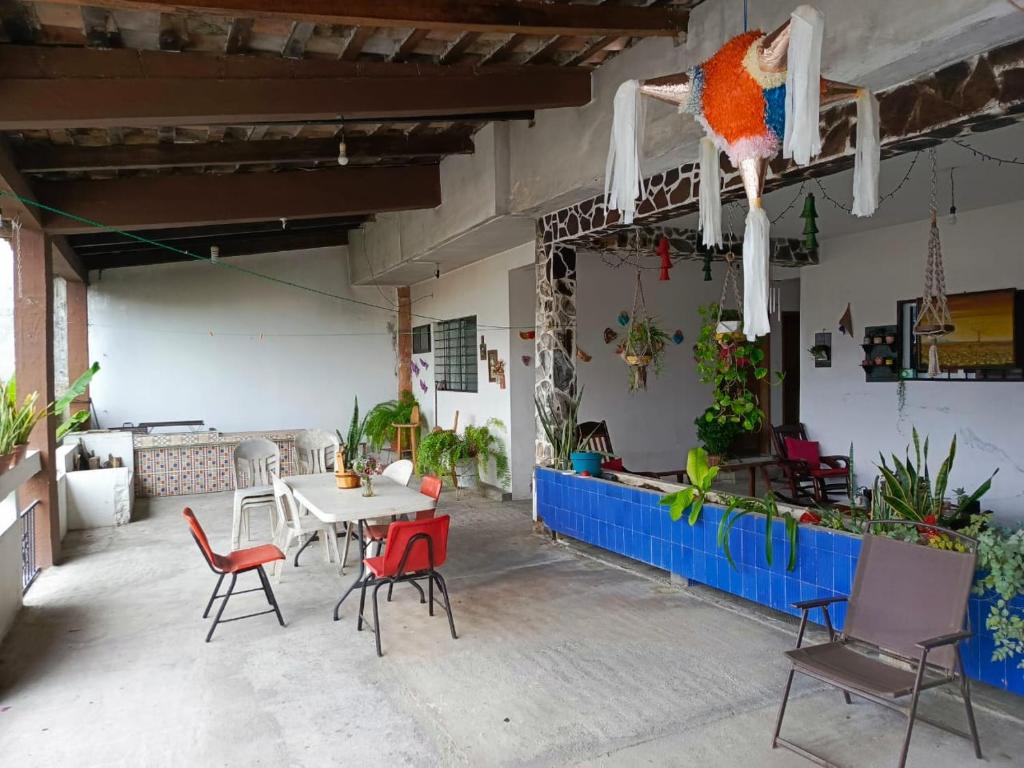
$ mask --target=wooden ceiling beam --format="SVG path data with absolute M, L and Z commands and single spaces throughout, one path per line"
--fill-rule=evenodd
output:
M 438 165 L 393 167 L 360 167 L 268 173 L 166 175 L 91 181 L 39 182 L 33 186 L 39 199 L 55 209 L 111 227 L 128 230 L 207 225 L 223 223 L 361 215 L 390 211 L 433 208 L 441 203 L 440 176 Z M 53 235 L 95 232 L 95 228 L 62 214 L 49 213 L 43 217 L 44 228 Z
M 390 62 L 399 63 L 406 61 L 422 41 L 427 37 L 429 30 L 418 29 L 414 29 L 405 37 L 399 46 L 395 51 L 388 59 Z
M 247 51 L 252 32 L 253 22 L 252 18 L 236 18 L 231 21 L 225 45 L 225 53 L 230 54 L 234 54 Z
M 348 0 L 342 4 L 334 0 L 176 0 L 172 2 L 156 2 L 152 0 L 89 0 L 90 5 L 108 8 L 154 11 L 205 13 L 233 17 L 271 18 L 336 25 L 426 29 L 491 33 L 517 33 L 532 35 L 671 37 L 685 32 L 689 12 L 676 6 L 657 7 L 593 5 L 544 2 L 538 0 L 476 0 L 472 2 L 453 2 L 449 0 Z M 49 0 L 54 4 L 79 5 L 81 0 Z
M 289 139 L 248 141 L 87 147 L 40 142 L 22 145 L 15 152 L 17 166 L 22 173 L 32 173 L 202 166 L 226 166 L 299 162 L 331 161 L 337 159 L 339 139 L 334 138 L 318 139 Z M 347 153 L 350 158 L 404 158 L 473 153 L 474 146 L 471 136 L 447 134 L 415 136 L 381 134 L 377 135 L 350 135 L 346 137 Z
M 374 27 L 362 26 L 353 29 L 338 58 L 343 61 L 352 62 L 357 61 L 365 44 L 376 31 Z
M 312 219 L 289 220 L 283 228 L 280 220 L 196 227 L 184 227 L 141 231 L 133 233 L 103 232 L 99 234 L 87 234 L 73 235 L 66 238 L 70 245 L 84 257 L 97 253 L 120 253 L 154 247 L 150 244 L 136 238 L 141 237 L 158 242 L 187 247 L 188 241 L 220 238 L 225 239 L 299 232 L 318 231 L 341 228 L 348 229 L 358 227 L 370 219 L 365 216 L 351 216 Z
M 257 123 L 364 118 L 436 117 L 581 106 L 591 101 L 591 71 L 577 67 L 479 67 L 349 62 L 310 59 L 294 60 L 129 50 L 47 49 L 25 46 L 0 46 L 0 105 L 0 130 L 106 127 L 145 127 Z
M 479 37 L 481 33 L 475 32 L 465 32 L 449 45 L 441 54 L 439 58 L 439 63 L 444 64 L 450 64 L 459 60 L 465 52 Z
M 285 232 L 225 240 L 216 238 L 194 241 L 176 251 L 158 247 L 124 253 L 91 254 L 84 257 L 83 263 L 86 270 L 95 270 L 180 262 L 199 261 L 196 256 L 208 258 L 211 246 L 217 246 L 220 258 L 263 253 L 343 246 L 348 243 L 348 228 L 339 228 L 334 230 Z M 179 252 L 185 249 L 189 254 Z
M 315 23 L 311 22 L 295 22 L 292 26 L 291 32 L 282 49 L 282 57 L 294 59 L 302 59 L 304 55 L 306 47 L 315 30 Z
M 6 137 L 0 136 L 0 212 L 4 219 L 19 218 L 22 224 L 35 228 L 41 228 L 43 217 L 41 209 L 24 201 L 38 201 L 36 193 L 16 167 L 14 156 Z

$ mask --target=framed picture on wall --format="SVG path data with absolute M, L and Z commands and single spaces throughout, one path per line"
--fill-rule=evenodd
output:
M 488 370 L 488 378 L 489 382 L 494 383 L 497 381 L 498 371 L 498 353 L 496 349 L 492 349 L 487 352 Z

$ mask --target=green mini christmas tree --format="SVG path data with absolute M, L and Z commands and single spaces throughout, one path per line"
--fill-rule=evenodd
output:
M 804 238 L 804 249 L 808 251 L 816 251 L 818 248 L 818 243 L 816 235 L 819 231 L 816 224 L 817 215 L 813 193 L 808 193 L 805 200 L 801 216 L 805 221 L 803 232 Z

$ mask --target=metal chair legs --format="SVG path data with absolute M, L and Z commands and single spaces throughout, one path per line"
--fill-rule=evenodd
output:
M 217 584 L 204 612 L 204 618 L 207 618 L 214 600 L 221 599 L 221 603 L 206 636 L 206 642 L 210 642 L 216 628 L 220 624 L 271 613 L 275 614 L 282 628 L 286 625 L 271 587 L 269 579 L 262 565 L 249 570 L 255 570 L 262 586 L 252 589 L 235 591 L 238 573 L 232 573 L 227 592 L 221 595 L 217 593 L 226 574 L 220 574 Z M 262 591 L 271 609 L 240 616 L 224 619 L 223 615 L 230 597 L 240 594 Z
M 360 590 L 360 602 L 357 617 L 357 631 L 362 631 L 365 624 L 374 634 L 377 656 L 383 657 L 381 640 L 378 593 L 383 586 L 388 585 L 389 594 L 395 583 L 406 582 L 412 583 L 420 593 L 421 603 L 427 603 L 429 615 L 434 616 L 434 602 L 439 603 L 444 609 L 447 617 L 452 638 L 458 640 L 446 584 L 441 574 L 435 571 L 430 571 L 411 578 L 383 579 L 377 580 L 371 575 L 353 585 L 352 589 L 358 586 Z M 365 616 L 366 593 L 369 587 L 373 587 L 372 600 L 373 619 L 371 623 Z M 429 600 L 417 580 L 427 578 Z M 442 598 L 435 598 L 434 591 L 435 582 L 440 592 Z

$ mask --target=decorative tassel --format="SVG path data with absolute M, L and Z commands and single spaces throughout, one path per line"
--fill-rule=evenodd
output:
M 929 348 L 928 355 L 929 362 L 928 371 L 928 375 L 933 378 L 939 376 L 941 372 L 939 363 L 938 344 L 934 338 L 929 338 L 928 341 Z
M 744 333 L 748 341 L 754 342 L 757 337 L 768 334 L 770 330 L 768 311 L 768 262 L 770 243 L 769 239 L 770 221 L 759 200 L 755 200 L 747 214 L 743 246 L 743 269 L 744 275 L 743 302 Z
M 709 248 L 723 245 L 721 221 L 720 168 L 719 151 L 711 137 L 703 137 L 700 144 L 699 199 L 699 227 L 703 234 L 702 241 L 703 245 Z
M 880 133 L 878 100 L 869 90 L 861 88 L 858 92 L 856 101 L 857 109 L 856 142 L 852 214 L 860 217 L 871 216 L 876 210 L 878 203 L 878 185 L 880 162 Z
M 667 237 L 663 236 L 660 240 L 657 247 L 657 252 L 661 259 L 659 281 L 670 281 L 669 270 L 672 266 L 669 249 L 670 245 Z
M 641 169 L 641 157 L 644 140 L 645 106 L 642 100 L 639 80 L 627 80 L 620 85 L 614 98 L 613 123 L 606 167 L 605 188 L 606 204 L 609 210 L 618 210 L 621 214 L 621 223 L 629 224 L 633 222 L 638 198 L 643 198 L 645 193 Z
M 794 160 L 797 165 L 805 165 L 821 151 L 819 123 L 820 119 L 820 81 L 821 53 L 824 28 L 824 17 L 818 10 L 806 5 L 796 7 L 791 16 L 787 68 L 783 156 Z

